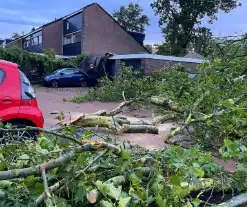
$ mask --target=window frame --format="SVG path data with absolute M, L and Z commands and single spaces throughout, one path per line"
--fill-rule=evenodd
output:
M 0 84 L 1 86 L 4 81 L 6 76 L 6 71 L 1 68 L 0 69 L 0 73 L 3 72 L 2 80 L 0 75 Z
M 79 69 L 73 68 L 66 68 L 68 69 L 64 69 L 63 73 L 66 75 L 70 75 L 78 73 L 75 71 Z M 70 71 L 69 70 L 74 72 L 72 73 L 67 73 L 64 71 Z

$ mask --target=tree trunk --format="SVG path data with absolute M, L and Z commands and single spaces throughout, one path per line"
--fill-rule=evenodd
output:
M 162 115 L 157 117 L 153 119 L 152 124 L 155 125 L 162 124 L 169 120 L 172 120 L 176 118 L 176 114 L 165 114 L 167 115 Z
M 245 194 L 242 194 L 233 198 L 230 200 L 226 202 L 222 203 L 218 205 L 215 205 L 215 207 L 246 207 L 247 205 L 247 193 L 243 193 Z
M 124 124 L 122 129 L 121 130 L 122 132 L 127 133 L 144 133 L 157 134 L 159 133 L 159 129 L 157 127 L 148 125 L 128 125 Z

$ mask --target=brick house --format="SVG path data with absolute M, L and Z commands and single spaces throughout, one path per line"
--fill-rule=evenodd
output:
M 8 44 L 7 47 L 16 46 L 24 49 L 30 52 L 43 53 L 48 50 L 53 49 L 57 55 L 74 56 L 82 53 L 87 54 L 93 53 L 98 54 L 104 54 L 108 52 L 115 54 L 132 54 L 149 53 L 140 41 L 131 33 L 127 31 L 108 13 L 97 3 L 93 3 L 73 13 L 44 25 L 34 31 L 27 34 Z
M 206 61 L 205 59 L 193 58 L 182 57 L 166 56 L 151 54 L 128 54 L 124 55 L 115 55 L 111 57 L 110 58 L 110 62 L 109 66 L 111 75 L 114 76 L 121 72 L 123 62 L 126 66 L 130 66 L 134 69 L 141 69 L 146 76 L 150 76 L 154 70 L 163 68 L 178 64 L 181 64 L 187 68 L 190 69 L 190 73 L 193 74 L 197 73 L 197 67 L 201 64 Z

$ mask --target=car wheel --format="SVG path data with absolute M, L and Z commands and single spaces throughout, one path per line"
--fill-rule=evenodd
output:
M 85 81 L 81 81 L 81 85 L 80 83 L 81 87 L 87 87 L 87 82 Z
M 51 83 L 51 85 L 53 88 L 57 88 L 59 85 L 59 84 L 57 80 L 53 80 Z
M 24 139 L 25 140 L 36 140 L 36 134 L 38 134 L 34 131 L 17 131 L 13 132 L 5 132 L 1 133 L 0 138 L 0 145 L 7 143 L 14 143 L 19 142 Z M 16 123 L 12 124 L 12 126 L 13 130 L 14 128 L 19 129 L 17 128 L 22 129 L 27 127 L 27 125 L 19 123 Z

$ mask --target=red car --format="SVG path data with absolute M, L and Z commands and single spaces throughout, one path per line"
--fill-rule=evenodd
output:
M 20 128 L 27 126 L 33 126 L 43 128 L 44 121 L 42 113 L 39 109 L 36 98 L 36 94 L 34 89 L 31 85 L 30 82 L 25 75 L 20 69 L 17 64 L 1 60 L 0 61 L 0 116 L 1 122 L 5 124 L 10 123 L 15 126 Z

